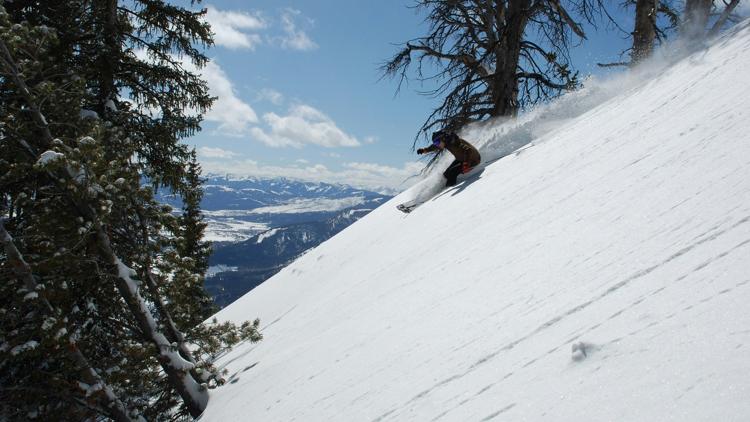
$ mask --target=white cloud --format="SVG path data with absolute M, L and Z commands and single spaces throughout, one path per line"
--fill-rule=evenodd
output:
M 301 15 L 301 11 L 287 7 L 282 13 L 281 19 L 282 29 L 284 34 L 280 39 L 282 48 L 296 50 L 309 51 L 319 47 L 307 34 L 304 30 L 299 28 L 297 23 L 300 18 L 307 22 L 308 25 L 312 25 L 314 21 Z
M 216 45 L 232 49 L 247 49 L 254 50 L 262 41 L 261 35 L 250 31 L 258 31 L 266 28 L 268 24 L 261 14 L 257 12 L 252 14 L 247 12 L 239 11 L 221 11 L 212 6 L 207 6 L 206 20 L 211 26 L 214 36 L 214 41 Z
M 204 116 L 204 120 L 218 123 L 218 131 L 226 135 L 239 136 L 247 132 L 249 125 L 259 122 L 258 117 L 252 107 L 237 96 L 232 83 L 221 67 L 214 61 L 208 61 L 203 68 L 199 69 L 188 59 L 184 57 L 171 56 L 171 59 L 178 63 L 187 71 L 198 75 L 205 80 L 208 86 L 210 96 L 217 97 L 212 107 Z M 133 53 L 141 60 L 153 63 L 156 59 L 149 57 L 145 50 L 137 50 Z M 185 113 L 195 115 L 197 111 L 188 109 Z M 153 110 L 152 114 L 160 110 Z
M 356 171 L 361 171 L 375 173 L 385 174 L 389 174 L 398 173 L 400 170 L 396 168 L 388 166 L 373 163 L 353 162 L 348 163 L 344 163 L 344 167 Z
M 380 183 L 380 186 L 387 186 L 393 188 L 403 187 L 407 181 L 418 174 L 424 167 L 424 163 L 414 162 L 410 162 L 406 163 L 400 168 L 372 163 L 354 162 L 344 164 L 345 170 L 342 172 L 349 178 L 353 180 L 357 180 L 364 184 L 372 186 Z M 388 184 L 382 184 L 384 180 L 388 181 Z
M 254 50 L 265 41 L 272 43 L 284 49 L 306 51 L 317 49 L 318 45 L 311 39 L 306 30 L 314 25 L 314 21 L 302 15 L 302 11 L 291 8 L 284 8 L 278 21 L 266 18 L 262 12 L 255 12 L 220 10 L 213 6 L 207 6 L 205 19 L 212 27 L 215 45 L 231 49 L 243 49 Z M 261 32 L 274 30 L 272 35 L 262 35 Z M 270 27 L 279 25 L 276 29 Z
M 247 132 L 249 125 L 258 122 L 258 118 L 252 107 L 237 96 L 232 83 L 219 65 L 210 60 L 204 68 L 200 70 L 203 77 L 207 82 L 209 87 L 210 95 L 218 97 L 211 110 L 205 116 L 205 120 L 215 122 L 219 124 L 218 130 L 223 133 L 229 135 L 239 136 Z
M 209 158 L 231 158 L 237 156 L 238 154 L 231 151 L 226 150 L 219 148 L 203 147 L 198 148 L 198 152 L 202 157 Z
M 275 105 L 281 105 L 284 100 L 284 96 L 279 92 L 275 90 L 269 88 L 265 88 L 258 92 L 256 99 L 259 101 L 267 101 Z
M 269 127 L 268 131 L 256 127 L 251 129 L 251 135 L 257 140 L 271 147 L 292 147 L 299 148 L 307 144 L 317 145 L 324 147 L 353 147 L 362 145 L 355 137 L 347 134 L 338 127 L 333 120 L 318 110 L 308 105 L 301 104 L 292 106 L 286 116 L 281 116 L 275 113 L 264 114 L 263 119 Z
M 414 177 L 418 175 L 425 164 L 418 162 L 407 162 L 401 167 L 393 167 L 379 164 L 358 162 L 345 164 L 342 170 L 335 171 L 322 164 L 303 163 L 297 162 L 292 165 L 284 166 L 266 166 L 252 160 L 214 160 L 202 158 L 201 163 L 205 174 L 213 173 L 225 175 L 263 177 L 273 178 L 282 177 L 307 181 L 345 184 L 364 188 L 375 189 L 385 188 L 395 190 L 402 190 L 415 182 Z

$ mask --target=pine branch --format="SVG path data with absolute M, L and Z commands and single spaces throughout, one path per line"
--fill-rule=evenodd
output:
M 154 303 L 158 312 L 162 317 L 165 323 L 166 333 L 167 339 L 172 343 L 176 343 L 179 352 L 183 359 L 193 364 L 193 368 L 189 369 L 194 379 L 204 382 L 208 381 L 210 377 L 205 377 L 197 372 L 197 362 L 188 346 L 184 335 L 177 327 L 171 314 L 167 308 L 158 291 L 158 287 L 152 271 L 150 259 L 147 259 L 144 265 L 145 282 L 153 297 Z M 141 231 L 144 241 L 148 242 L 149 237 L 144 215 L 137 206 L 133 204 L 136 210 L 136 214 Z M 215 379 L 219 376 L 216 374 L 211 374 Z
M 100 387 L 96 395 L 102 408 L 111 410 L 101 412 L 119 422 L 132 422 L 124 404 L 117 397 L 111 388 L 91 365 L 74 340 L 69 336 L 67 349 L 69 356 L 79 369 L 82 380 L 88 385 Z M 15 245 L 12 237 L 5 228 L 4 220 L 0 218 L 0 241 L 3 245 L 8 260 L 17 276 L 23 280 L 27 290 L 37 293 L 44 307 L 51 316 L 55 315 L 54 310 L 43 290 L 39 290 L 31 268 Z M 67 332 L 71 332 L 66 328 Z
M 160 351 L 157 358 L 175 390 L 179 393 L 191 414 L 196 417 L 204 411 L 208 398 L 207 392 L 190 376 L 185 371 L 194 365 L 181 359 L 177 359 L 170 351 L 171 346 L 162 333 L 158 331 L 157 325 L 137 287 L 137 283 L 132 277 L 133 271 L 123 263 L 114 251 L 105 227 L 94 208 L 90 205 L 72 196 L 65 187 L 67 183 L 79 184 L 71 169 L 66 166 L 60 175 L 50 174 L 52 180 L 63 180 L 61 190 L 75 205 L 81 216 L 92 223 L 99 252 L 102 258 L 110 264 L 109 273 L 116 279 L 116 286 L 147 339 Z M 54 139 L 45 118 L 20 75 L 18 68 L 4 40 L 0 38 L 0 57 L 4 68 L 21 93 L 31 112 L 32 117 L 42 132 L 42 142 L 48 148 L 52 146 Z

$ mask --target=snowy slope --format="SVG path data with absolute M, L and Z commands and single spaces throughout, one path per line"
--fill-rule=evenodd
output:
M 750 28 L 746 22 L 735 35 L 662 71 L 654 81 L 631 88 L 539 138 L 527 149 L 494 162 L 477 178 L 436 197 L 407 216 L 393 206 L 426 187 L 422 185 L 404 193 L 312 251 L 217 315 L 221 320 L 263 319 L 265 340 L 257 345 L 240 345 L 219 362 L 229 370 L 229 383 L 213 392 L 202 421 L 478 421 L 482 420 L 619 421 L 750 421 L 750 109 Z M 499 134 L 500 127 L 485 127 L 476 133 Z

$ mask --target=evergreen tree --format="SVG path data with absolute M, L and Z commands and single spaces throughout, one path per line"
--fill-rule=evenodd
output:
M 206 402 L 205 386 L 222 382 L 207 360 L 219 349 L 241 340 L 259 341 L 258 322 L 235 325 L 200 324 L 211 312 L 202 285 L 208 247 L 201 239 L 203 228 L 199 212 L 200 180 L 195 154 L 179 141 L 199 129 L 200 115 L 211 103 L 204 81 L 179 66 L 180 55 L 200 66 L 206 60 L 194 45 L 210 45 L 210 31 L 198 13 L 157 1 L 136 1 L 122 5 L 115 1 L 19 1 L 0 9 L 0 215 L 3 219 L 2 286 L 0 349 L 0 419 L 83 420 L 102 416 L 120 420 L 142 416 L 152 421 L 200 414 Z M 156 188 L 169 189 L 187 198 L 182 218 L 153 199 Z M 127 93 L 133 102 L 121 100 Z
M 186 173 L 186 185 L 180 195 L 183 203 L 182 215 L 177 219 L 178 226 L 176 230 L 179 235 L 175 237 L 174 253 L 183 261 L 182 273 L 175 275 L 174 283 L 184 283 L 178 288 L 169 289 L 170 292 L 179 293 L 170 297 L 174 310 L 173 312 L 178 328 L 184 331 L 192 329 L 210 317 L 217 309 L 212 300 L 203 287 L 203 279 L 208 267 L 208 261 L 211 251 L 210 244 L 202 239 L 206 225 L 200 210 L 200 205 L 203 195 L 201 173 L 201 169 L 194 151 L 192 150 Z

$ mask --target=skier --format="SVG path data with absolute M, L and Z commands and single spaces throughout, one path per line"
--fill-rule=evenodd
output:
M 432 134 L 432 145 L 426 148 L 421 148 L 416 151 L 419 155 L 432 152 L 442 152 L 445 148 L 454 155 L 455 159 L 442 175 L 447 179 L 446 186 L 447 187 L 456 185 L 456 180 L 459 174 L 464 174 L 470 171 L 481 162 L 481 158 L 480 154 L 476 148 L 453 132 L 445 130 L 440 130 Z

